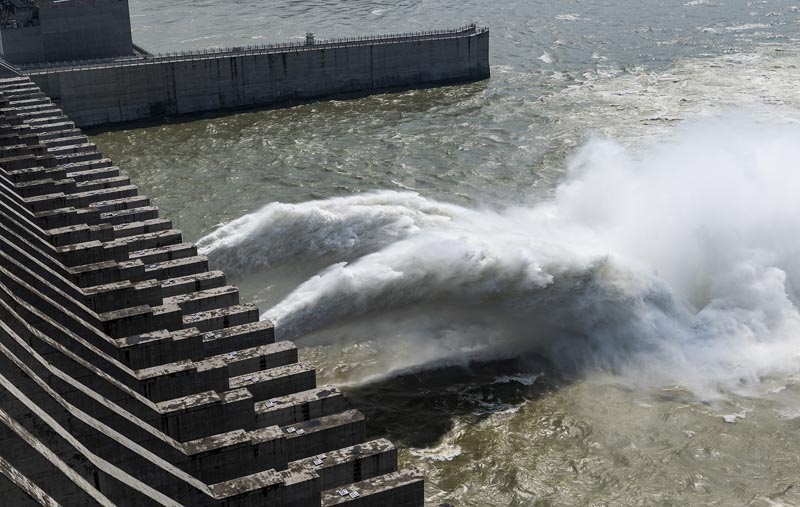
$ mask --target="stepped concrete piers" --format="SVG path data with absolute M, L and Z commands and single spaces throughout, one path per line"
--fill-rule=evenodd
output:
M 26 76 L 0 79 L 0 498 L 14 506 L 281 506 L 414 507 L 423 505 L 423 478 L 418 470 L 397 470 L 397 449 L 386 439 L 367 440 L 364 418 L 334 386 L 317 386 L 314 367 L 298 361 L 297 348 L 290 342 L 276 341 L 271 323 L 260 321 L 258 309 L 242 300 L 220 271 L 209 271 L 208 262 L 137 189 Z

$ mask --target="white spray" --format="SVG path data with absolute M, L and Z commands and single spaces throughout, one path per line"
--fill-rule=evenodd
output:
M 406 344 L 406 353 L 387 366 L 391 369 L 478 357 L 506 357 L 531 352 L 544 355 L 560 368 L 602 368 L 633 376 L 640 382 L 675 383 L 705 391 L 753 383 L 763 376 L 796 370 L 800 353 L 800 315 L 796 291 L 800 271 L 800 126 L 790 121 L 767 123 L 732 115 L 682 124 L 671 137 L 634 153 L 612 141 L 592 140 L 571 159 L 565 179 L 552 200 L 532 207 L 509 207 L 500 211 L 476 210 L 435 202 L 413 193 L 383 192 L 290 206 L 274 204 L 225 226 L 199 242 L 206 252 L 225 267 L 266 266 L 304 256 L 321 256 L 340 261 L 305 282 L 264 316 L 275 321 L 282 338 L 297 338 L 312 332 L 317 340 L 348 334 L 354 339 L 383 339 L 393 354 L 399 341 Z

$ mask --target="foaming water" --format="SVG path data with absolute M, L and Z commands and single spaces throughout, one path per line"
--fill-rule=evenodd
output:
M 792 232 L 800 228 L 800 148 L 796 143 L 800 127 L 793 119 L 767 122 L 738 114 L 683 123 L 671 136 L 633 152 L 610 140 L 593 140 L 575 153 L 554 198 L 531 207 L 476 209 L 441 203 L 406 192 L 385 192 L 293 205 L 274 204 L 224 226 L 199 242 L 206 254 L 222 268 L 263 267 L 313 256 L 338 261 L 310 278 L 263 315 L 275 322 L 281 338 L 297 339 L 313 332 L 314 344 L 348 336 L 351 341 L 374 339 L 405 345 L 400 356 L 394 346 L 381 367 L 391 371 L 476 359 L 495 359 L 535 352 L 564 370 L 609 370 L 654 385 L 677 383 L 709 396 L 711 391 L 753 385 L 763 376 L 796 371 L 800 349 L 800 316 L 796 304 L 800 244 Z
M 200 239 L 197 243 L 200 253 L 213 255 L 214 260 L 235 274 L 267 268 L 286 263 L 295 263 L 300 258 L 350 257 L 411 235 L 424 228 L 448 221 L 457 208 L 451 205 L 431 201 L 414 194 L 402 195 L 392 191 L 367 194 L 294 204 L 272 203 L 255 213 L 238 218 Z

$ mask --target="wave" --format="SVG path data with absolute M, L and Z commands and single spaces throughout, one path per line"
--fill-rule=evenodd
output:
M 558 368 L 586 370 L 601 369 L 632 377 L 639 383 L 677 384 L 708 393 L 755 384 L 764 376 L 797 370 L 800 353 L 800 317 L 797 294 L 800 266 L 800 126 L 793 118 L 766 120 L 733 113 L 681 123 L 670 135 L 633 150 L 608 139 L 592 139 L 572 156 L 553 198 L 533 206 L 509 206 L 499 210 L 467 208 L 431 200 L 412 192 L 381 192 L 292 205 L 273 204 L 227 225 L 200 241 L 202 250 L 227 269 L 257 269 L 307 256 L 324 256 L 332 265 L 305 281 L 263 316 L 274 321 L 281 338 L 294 339 L 309 335 L 315 340 L 378 340 L 385 352 L 383 367 L 388 371 L 434 363 L 535 354 L 544 356 Z
M 211 256 L 215 262 L 233 274 L 242 274 L 254 270 L 278 266 L 289 262 L 334 256 L 357 256 L 389 242 L 400 240 L 422 229 L 448 221 L 455 207 L 425 199 L 415 194 L 406 194 L 404 198 L 398 200 L 398 193 L 390 191 L 295 204 L 272 203 L 254 213 L 243 216 L 224 225 L 199 240 L 197 244 L 200 254 Z

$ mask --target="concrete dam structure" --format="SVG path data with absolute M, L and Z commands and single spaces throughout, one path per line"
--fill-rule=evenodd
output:
M 164 117 L 229 109 L 262 106 L 315 99 L 338 94 L 364 94 L 389 89 L 427 86 L 481 80 L 489 77 L 489 34 L 487 29 L 470 26 L 461 29 L 330 41 L 309 41 L 298 44 L 247 47 L 125 59 L 113 61 L 85 62 L 74 65 L 29 66 L 22 69 L 80 126 L 86 127 L 123 122 L 160 119 Z
M 470 25 L 463 28 L 391 35 L 325 40 L 317 40 L 310 32 L 302 42 L 294 43 L 214 49 L 159 55 L 153 55 L 133 43 L 128 0 L 0 0 L 0 57 L 26 74 L 80 127 L 92 127 L 124 122 L 157 121 L 169 117 L 231 109 L 260 107 L 312 100 L 337 95 L 362 95 L 385 90 L 432 86 L 482 80 L 490 77 L 488 29 Z
M 0 0 L 0 54 L 4 59 L 13 64 L 52 62 L 56 61 L 129 56 L 135 53 L 132 39 L 128 0 Z
M 132 43 L 128 0 L 0 0 L 0 506 L 343 507 L 422 507 L 425 484 L 420 470 L 399 470 L 397 448 L 386 439 L 367 439 L 365 418 L 335 386 L 317 386 L 315 368 L 299 361 L 295 344 L 276 340 L 272 323 L 259 320 L 258 308 L 240 301 L 239 292 L 182 235 L 78 128 L 311 100 L 328 96 L 472 81 L 489 78 L 489 30 L 471 25 L 455 30 L 319 41 L 311 33 L 300 43 L 218 49 L 154 56 Z
M 423 479 L 419 470 L 398 470 L 396 447 L 385 439 L 367 440 L 364 418 L 334 386 L 317 386 L 314 367 L 298 361 L 297 349 L 291 342 L 275 341 L 272 323 L 260 321 L 258 308 L 239 301 L 239 292 L 220 271 L 209 270 L 208 262 L 131 182 L 82 133 L 28 76 L 0 79 L 0 505 L 12 507 L 156 506 L 297 507 L 422 507 Z

